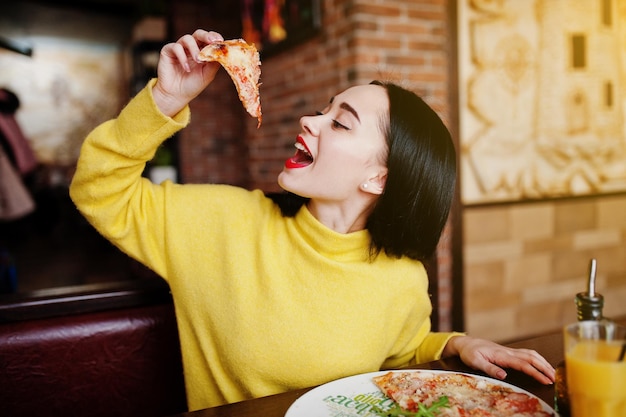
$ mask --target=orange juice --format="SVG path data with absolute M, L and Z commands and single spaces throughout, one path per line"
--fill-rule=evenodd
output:
M 598 340 L 580 340 L 566 352 L 567 383 L 572 417 L 626 417 L 626 361 L 618 361 L 622 342 L 609 342 Z

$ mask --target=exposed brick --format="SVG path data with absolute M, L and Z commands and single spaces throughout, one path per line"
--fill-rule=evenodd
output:
M 412 19 L 419 20 L 423 20 L 427 22 L 441 22 L 446 20 L 445 10 L 440 8 L 435 9 L 412 9 L 408 11 L 408 16 Z
M 395 38 L 387 38 L 370 35 L 368 36 L 360 36 L 353 39 L 348 43 L 348 46 L 356 48 L 361 47 L 366 47 L 370 54 L 375 54 L 377 49 L 388 50 L 399 50 L 402 46 L 402 40 Z
M 418 35 L 428 33 L 428 29 L 421 25 L 413 24 L 389 23 L 391 24 L 385 24 L 382 29 L 386 34 L 391 34 L 392 36 L 405 35 Z
M 424 65 L 426 61 L 423 57 L 417 54 L 413 55 L 407 55 L 403 54 L 401 55 L 396 55 L 388 56 L 386 62 L 392 65 L 396 65 L 406 67 L 416 67 L 418 68 Z
M 350 9 L 350 15 L 358 14 L 362 14 L 379 18 L 400 16 L 402 12 L 399 7 L 391 5 L 387 5 L 390 3 L 380 4 L 374 4 L 374 2 L 366 3 L 368 2 L 362 2 L 361 4 L 355 5 Z

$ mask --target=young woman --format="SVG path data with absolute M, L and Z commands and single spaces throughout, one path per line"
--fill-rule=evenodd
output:
M 194 60 L 202 46 L 223 38 L 217 33 L 200 30 L 162 48 L 157 77 L 127 105 L 118 118 L 98 126 L 85 140 L 70 193 L 78 208 L 105 237 L 131 256 L 149 266 L 169 283 L 175 303 L 181 343 L 189 408 L 193 410 L 319 384 L 350 375 L 432 360 L 457 353 L 468 365 L 499 378 L 505 378 L 504 366 L 521 370 L 548 384 L 554 380 L 554 370 L 537 352 L 511 349 L 458 333 L 430 332 L 431 305 L 427 292 L 427 276 L 421 261 L 432 255 L 449 212 L 455 179 L 455 154 L 450 136 L 438 116 L 416 95 L 394 85 L 380 82 L 349 88 L 333 97 L 327 107 L 313 116 L 301 117 L 295 155 L 287 160 L 277 181 L 288 194 L 270 198 L 259 190 L 251 191 L 226 185 L 178 185 L 166 182 L 158 186 L 141 177 L 144 165 L 153 156 L 159 144 L 190 122 L 189 103 L 211 83 L 219 66 Z

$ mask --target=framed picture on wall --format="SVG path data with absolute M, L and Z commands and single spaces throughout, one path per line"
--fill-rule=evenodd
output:
M 626 94 L 626 28 L 618 22 L 626 22 L 626 9 L 616 0 L 580 1 L 556 0 L 544 1 L 504 0 L 495 2 L 484 0 L 457 0 L 459 68 L 459 131 L 462 203 L 477 204 L 626 192 Z
M 241 0 L 242 38 L 255 45 L 262 55 L 266 56 L 280 52 L 309 39 L 318 33 L 321 25 L 321 13 L 320 0 Z

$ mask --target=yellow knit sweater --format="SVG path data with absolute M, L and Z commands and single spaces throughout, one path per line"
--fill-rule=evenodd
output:
M 194 410 L 324 383 L 341 377 L 438 358 L 451 333 L 430 333 L 431 304 L 427 292 L 427 277 L 422 263 L 408 259 L 392 259 L 380 254 L 374 261 L 368 260 L 368 231 L 338 234 L 319 223 L 304 206 L 294 218 L 284 218 L 274 204 L 259 191 L 250 191 L 226 185 L 179 185 L 168 182 L 157 186 L 141 177 L 145 162 L 151 158 L 159 144 L 190 122 L 188 107 L 172 119 L 159 113 L 151 95 L 151 84 L 130 102 L 117 118 L 98 126 L 85 141 L 70 191 L 73 201 L 95 228 L 122 250 L 154 270 L 169 283 L 174 299 L 180 335 L 189 408 Z

